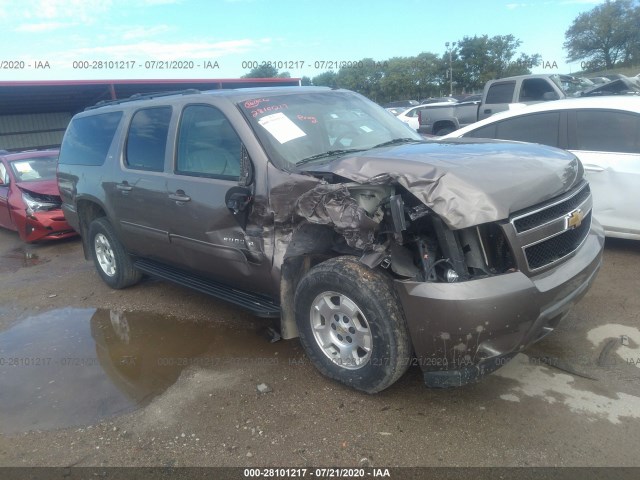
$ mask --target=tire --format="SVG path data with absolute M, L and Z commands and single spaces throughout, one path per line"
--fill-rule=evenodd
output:
M 446 135 L 455 131 L 455 128 L 454 128 L 450 126 L 447 126 L 440 128 L 433 134 L 436 136 L 441 136 Z
M 89 227 L 89 237 L 88 242 L 92 257 L 97 271 L 104 282 L 112 288 L 117 289 L 121 289 L 138 283 L 142 277 L 142 273 L 134 268 L 131 258 L 126 252 L 120 241 L 117 238 L 112 226 L 106 217 L 101 217 L 92 221 Z
M 301 343 L 309 359 L 322 374 L 356 389 L 371 393 L 382 391 L 399 379 L 407 369 L 412 350 L 405 318 L 390 277 L 380 271 L 370 269 L 351 257 L 337 257 L 315 266 L 302 279 L 297 287 L 295 295 L 295 315 Z

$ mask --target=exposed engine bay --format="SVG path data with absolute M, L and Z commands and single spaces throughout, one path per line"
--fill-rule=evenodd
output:
M 312 223 L 330 225 L 343 236 L 348 246 L 360 253 L 362 262 L 370 267 L 389 269 L 396 277 L 429 282 L 456 282 L 504 273 L 515 269 L 515 263 L 509 246 L 498 223 L 490 223 L 453 231 L 430 209 L 400 185 L 370 185 L 355 183 L 337 184 L 323 183 L 299 198 L 296 208 L 297 213 Z

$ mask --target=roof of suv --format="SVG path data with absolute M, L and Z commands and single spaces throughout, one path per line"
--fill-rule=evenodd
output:
M 618 96 L 586 97 L 574 98 L 544 102 L 524 106 L 499 113 L 455 131 L 443 137 L 443 139 L 452 138 L 457 138 L 464 134 L 486 125 L 505 119 L 531 113 L 573 109 L 598 109 L 621 110 L 640 113 L 640 96 L 630 95 L 620 95 Z
M 321 92 L 325 92 L 335 90 L 328 87 L 303 87 L 295 86 L 293 87 L 261 87 L 237 89 L 227 89 L 200 91 L 192 89 L 188 90 L 171 92 L 160 92 L 141 95 L 135 95 L 128 98 L 110 101 L 100 102 L 94 106 L 89 107 L 85 110 L 93 110 L 109 106 L 142 103 L 161 98 L 167 100 L 173 97 L 196 96 L 209 95 L 226 98 L 233 102 L 241 101 L 255 98 L 257 97 Z

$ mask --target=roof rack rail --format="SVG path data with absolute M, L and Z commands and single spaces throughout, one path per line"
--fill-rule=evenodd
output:
M 186 90 L 172 91 L 167 91 L 147 93 L 136 93 L 127 98 L 111 100 L 102 100 L 91 106 L 85 108 L 85 111 L 111 105 L 115 105 L 133 101 L 150 99 L 167 96 L 197 94 L 202 92 L 197 89 L 184 89 Z

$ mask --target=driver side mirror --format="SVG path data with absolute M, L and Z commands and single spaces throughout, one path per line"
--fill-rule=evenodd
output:
M 225 204 L 243 230 L 245 230 L 247 225 L 249 212 L 250 210 L 249 206 L 253 199 L 252 193 L 250 189 L 246 187 L 233 187 L 227 191 L 225 198 Z
M 555 92 L 545 92 L 542 97 L 542 100 L 545 101 L 557 100 L 559 99 L 559 95 Z

